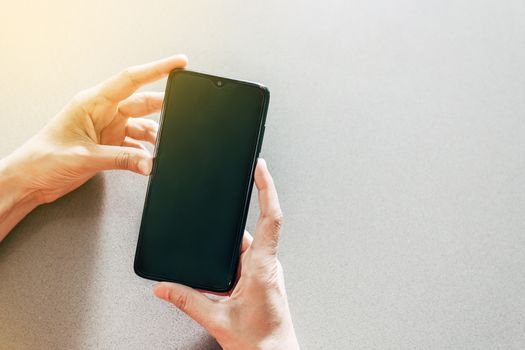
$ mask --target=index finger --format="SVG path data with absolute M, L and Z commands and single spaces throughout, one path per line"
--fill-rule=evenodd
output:
M 146 84 L 153 82 L 162 78 L 169 74 L 174 68 L 184 68 L 187 64 L 187 57 L 184 55 L 175 55 L 170 57 L 144 64 L 130 67 L 111 77 L 100 85 L 99 93 L 110 101 L 118 102 L 132 95 L 137 89 Z
M 276 254 L 277 250 L 282 220 L 282 212 L 280 206 L 276 189 L 272 177 L 269 172 L 265 161 L 259 157 L 257 164 L 255 175 L 255 183 L 257 187 L 260 210 L 260 216 L 257 225 L 254 240 L 252 244 L 253 248 L 258 250 L 262 249 L 271 254 Z

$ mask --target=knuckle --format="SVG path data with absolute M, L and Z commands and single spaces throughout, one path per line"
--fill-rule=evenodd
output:
M 258 228 L 260 225 L 261 233 L 265 237 L 266 245 L 274 255 L 277 253 L 279 238 L 283 220 L 283 215 L 279 211 L 277 214 L 271 215 L 261 217 L 258 223 Z
M 91 148 L 81 145 L 76 145 L 66 149 L 67 154 L 63 154 L 62 158 L 66 160 L 71 164 L 75 164 L 75 167 L 80 170 L 84 173 L 93 168 L 93 161 L 97 160 L 90 149 Z
M 89 158 L 91 155 L 91 151 L 86 146 L 82 145 L 78 145 L 71 147 L 70 151 L 72 155 L 76 158 L 83 159 L 89 159 Z
M 283 222 L 283 217 L 282 213 L 279 213 L 273 217 L 272 218 L 272 225 L 275 230 L 280 230 L 282 226 Z
M 121 75 L 125 76 L 126 78 L 130 77 L 132 73 L 131 72 L 131 67 L 127 67 L 125 68 L 121 71 Z
M 86 112 L 89 112 L 94 104 L 96 103 L 98 98 L 100 98 L 99 93 L 99 87 L 98 86 L 86 89 L 85 89 L 78 92 L 74 95 L 70 101 L 69 106 L 74 109 L 79 108 Z
M 264 216 L 262 219 L 262 221 L 265 225 L 272 233 L 276 233 L 279 232 L 282 226 L 283 222 L 283 216 L 281 212 L 272 215 Z
M 133 87 L 137 88 L 140 86 L 134 78 L 134 75 L 135 67 L 126 67 L 121 73 L 122 76 L 129 80 Z
M 169 300 L 180 309 L 183 311 L 187 310 L 189 303 L 189 298 L 187 294 L 183 293 L 175 294 L 170 291 L 169 294 Z
M 115 165 L 117 169 L 129 169 L 130 165 L 130 159 L 131 157 L 129 153 L 127 152 L 121 152 L 116 156 L 115 161 Z
M 83 104 L 87 102 L 89 100 L 90 92 L 89 90 L 81 90 L 74 95 L 71 100 L 71 104 L 74 106 L 78 106 Z

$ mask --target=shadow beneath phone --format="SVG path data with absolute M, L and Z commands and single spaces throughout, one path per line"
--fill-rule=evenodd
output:
M 191 350 L 209 350 L 222 349 L 215 339 L 211 336 L 210 335 L 206 335 L 206 336 L 200 338 L 193 344 L 187 349 Z
M 88 312 L 77 305 L 90 305 L 84 302 L 89 297 L 90 283 L 93 279 L 93 267 L 100 238 L 98 226 L 100 221 L 105 188 L 104 174 L 99 174 L 78 189 L 53 203 L 39 207 L 25 218 L 0 245 L 0 340 L 2 348 L 31 349 L 72 349 L 81 347 L 80 341 L 85 337 L 84 331 Z

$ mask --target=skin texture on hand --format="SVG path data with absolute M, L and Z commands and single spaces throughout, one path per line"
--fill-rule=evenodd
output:
M 246 231 L 241 250 L 239 274 L 237 284 L 228 298 L 215 301 L 209 299 L 198 291 L 179 284 L 162 282 L 153 287 L 156 296 L 173 304 L 205 328 L 219 343 L 225 349 L 299 349 L 291 319 L 284 282 L 283 270 L 277 257 L 278 245 L 282 216 L 277 194 L 273 181 L 264 160 L 259 159 L 256 170 L 255 177 L 261 211 L 254 239 Z
M 177 55 L 143 65 L 130 67 L 92 88 L 80 92 L 38 133 L 12 154 L 0 161 L 0 188 L 2 195 L 0 199 L 0 241 L 28 213 L 38 205 L 51 202 L 79 187 L 101 170 L 120 169 L 129 170 L 146 176 L 150 173 L 152 165 L 152 156 L 139 141 L 155 143 L 158 126 L 157 122 L 141 117 L 160 111 L 165 93 L 153 92 L 135 92 L 142 86 L 167 76 L 172 69 L 185 67 L 188 59 L 183 55 Z

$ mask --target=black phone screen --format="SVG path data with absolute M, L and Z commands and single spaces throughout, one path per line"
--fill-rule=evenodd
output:
M 240 248 L 253 182 L 253 174 L 261 142 L 269 96 L 267 90 L 259 85 L 183 70 L 175 70 L 169 76 L 159 132 L 154 164 L 146 198 L 135 259 L 135 272 L 143 277 L 156 280 L 174 281 L 198 288 L 215 291 L 227 291 L 231 288 L 235 278 Z

